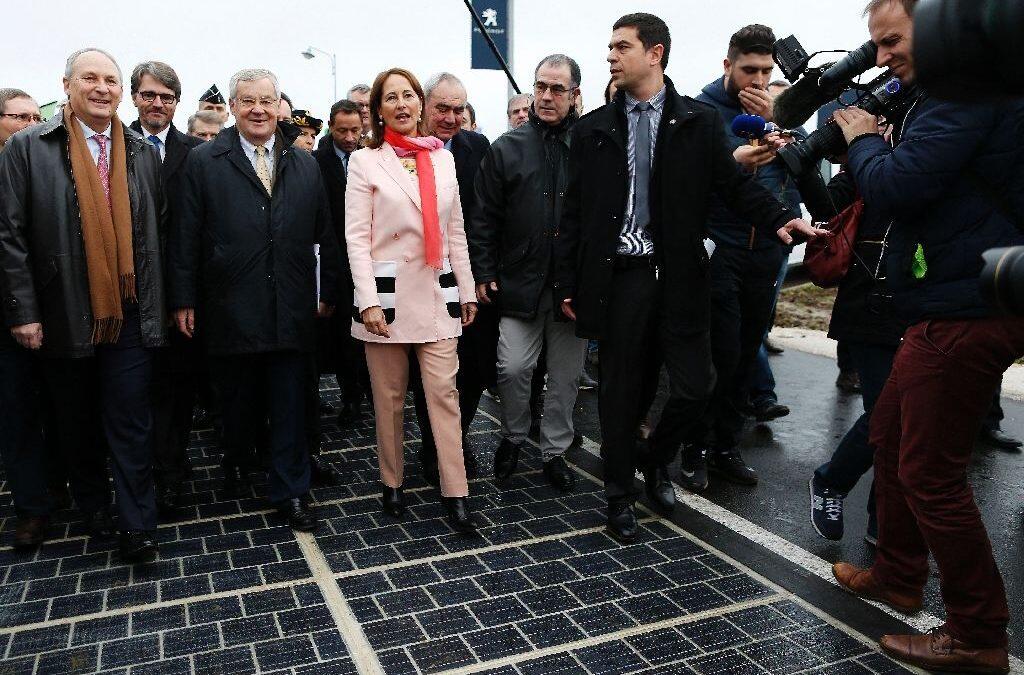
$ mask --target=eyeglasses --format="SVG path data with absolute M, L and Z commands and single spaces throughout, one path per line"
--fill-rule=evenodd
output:
M 138 91 L 138 95 L 144 102 L 151 103 L 158 97 L 164 105 L 171 105 L 177 101 L 177 97 L 173 94 L 158 94 L 152 91 Z
M 38 123 L 42 122 L 42 118 L 39 114 L 21 113 L 2 113 L 0 116 L 16 119 L 24 123 L 31 122 Z
M 362 110 L 369 110 L 370 106 L 369 102 L 365 103 L 360 102 L 356 104 L 359 109 Z
M 466 106 L 450 106 L 446 104 L 441 104 L 439 103 L 433 107 L 438 115 L 446 116 L 450 112 L 454 113 L 456 116 L 460 116 L 464 114 L 466 110 Z
M 553 96 L 563 96 L 570 92 L 572 88 L 567 88 L 560 84 L 550 85 L 547 83 L 540 81 L 534 83 L 534 88 L 536 95 L 541 96 L 550 90 Z
M 245 97 L 237 100 L 240 106 L 245 109 L 250 109 L 259 105 L 264 108 L 272 108 L 277 106 L 279 102 L 278 98 L 265 97 L 258 99 L 250 97 Z

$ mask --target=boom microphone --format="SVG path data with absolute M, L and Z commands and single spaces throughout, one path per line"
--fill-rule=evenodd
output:
M 794 129 L 802 125 L 815 114 L 822 105 L 835 98 L 843 91 L 841 85 L 831 87 L 827 90 L 818 85 L 821 69 L 809 69 L 804 77 L 777 96 L 774 102 L 774 119 L 782 128 Z
M 860 75 L 875 66 L 877 55 L 877 45 L 870 40 L 849 53 L 821 74 L 819 84 L 822 88 L 826 88 L 845 83 Z

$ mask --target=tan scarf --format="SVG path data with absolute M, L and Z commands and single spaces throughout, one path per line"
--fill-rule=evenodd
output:
M 125 138 L 122 125 L 115 113 L 111 123 L 112 140 L 109 144 L 108 155 L 110 201 L 108 205 L 96 163 L 93 159 L 82 130 L 68 104 L 63 109 L 64 125 L 69 135 L 69 155 L 80 211 L 92 312 L 94 319 L 92 343 L 116 343 L 123 323 L 122 300 L 136 301 L 136 288 L 133 252 L 131 208 L 128 187 Z

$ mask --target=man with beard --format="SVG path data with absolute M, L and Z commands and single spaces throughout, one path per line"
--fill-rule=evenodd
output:
M 780 267 L 788 250 L 772 232 L 760 232 L 754 223 L 731 210 L 718 196 L 712 200 L 707 229 L 716 246 L 710 264 L 712 314 L 711 323 L 712 358 L 718 379 L 702 425 L 684 448 L 680 482 L 688 489 L 699 492 L 707 488 L 709 468 L 724 479 L 744 485 L 756 485 L 757 473 L 745 463 L 737 448 L 737 437 L 743 426 L 750 373 L 771 317 Z M 771 122 L 774 102 L 766 90 L 774 68 L 771 50 L 776 38 L 769 27 L 755 24 L 742 28 L 732 36 L 724 63 L 725 75 L 706 86 L 697 100 L 715 107 L 724 121 L 726 138 L 741 169 L 795 213 L 799 213 L 800 196 L 784 167 L 771 163 L 782 141 L 777 134 L 770 135 L 758 146 L 731 132 L 732 119 L 743 113 L 758 115 Z M 787 415 L 789 408 L 769 400 L 753 412 L 757 420 L 763 422 Z
M 167 347 L 156 350 L 153 367 L 153 389 L 154 468 L 157 508 L 165 515 L 176 507 L 182 485 L 188 474 L 186 453 L 192 420 L 192 410 L 196 399 L 197 377 L 202 368 L 202 357 L 196 346 L 177 332 L 171 331 Z M 151 61 L 138 64 L 133 70 L 130 80 L 132 101 L 138 110 L 140 117 L 129 126 L 153 144 L 161 159 L 161 176 L 171 218 L 178 196 L 182 171 L 190 149 L 202 144 L 202 140 L 182 133 L 174 127 L 172 120 L 181 94 L 181 83 L 173 68 L 162 62 Z
M 526 123 L 498 138 L 485 156 L 475 181 L 477 206 L 468 235 L 478 298 L 484 306 L 495 303 L 500 314 L 497 381 L 502 403 L 502 441 L 495 454 L 495 476 L 502 481 L 513 476 L 531 423 L 530 397 L 531 383 L 543 346 L 547 348 L 547 387 L 540 430 L 540 445 L 546 479 L 558 490 L 568 492 L 576 481 L 563 456 L 574 438 L 573 412 L 587 348 L 586 340 L 575 337 L 573 326 L 560 312 L 553 285 L 554 248 L 560 234 L 562 200 L 568 179 L 568 162 L 572 131 L 578 118 L 575 107 L 581 79 L 579 65 L 567 55 L 553 54 L 543 59 L 535 70 L 535 100 Z
M 490 144 L 484 135 L 462 128 L 469 109 L 465 87 L 457 77 L 449 73 L 439 73 L 429 78 L 424 86 L 425 100 L 424 112 L 426 133 L 440 139 L 454 156 L 461 203 L 468 237 L 472 230 L 476 201 L 472 183 Z M 465 437 L 474 416 L 484 389 L 494 383 L 497 336 L 497 315 L 491 308 L 481 305 L 475 321 L 464 329 L 458 345 L 459 367 L 456 384 L 459 391 L 464 460 L 467 473 L 472 477 L 476 472 L 475 456 Z M 410 381 L 414 383 L 414 393 L 418 423 L 422 433 L 421 459 L 426 478 L 434 484 L 438 483 L 437 449 L 428 415 L 425 396 L 418 376 L 411 376 Z

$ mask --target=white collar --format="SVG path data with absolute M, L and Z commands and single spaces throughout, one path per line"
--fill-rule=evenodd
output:
M 76 116 L 75 119 L 80 126 L 83 132 L 85 140 L 87 140 L 101 133 L 95 131 L 84 123 Z M 112 140 L 112 124 L 109 122 L 107 128 L 100 134 L 104 136 L 108 139 Z
M 245 137 L 240 131 L 239 134 L 239 138 L 243 149 L 252 154 L 255 155 L 256 146 L 247 139 Z M 276 132 L 263 145 L 269 153 L 272 153 L 276 139 Z
M 172 125 L 168 124 L 161 132 L 155 134 L 151 134 L 142 124 L 140 120 L 141 135 L 148 140 L 150 135 L 156 136 L 159 139 L 160 143 L 166 147 L 167 136 Z

